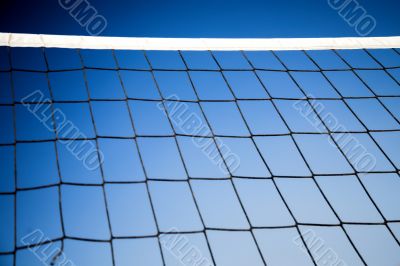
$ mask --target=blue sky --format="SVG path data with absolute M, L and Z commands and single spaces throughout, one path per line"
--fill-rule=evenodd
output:
M 332 37 L 357 36 L 354 28 L 348 25 L 337 12 L 328 6 L 328 0 L 286 1 L 273 1 L 251 0 L 247 1 L 225 0 L 184 1 L 180 0 L 170 1 L 143 0 L 127 1 L 107 1 L 91 0 L 89 1 L 107 21 L 107 27 L 101 35 L 114 36 L 161 37 L 251 37 Z M 5 0 L 0 3 L 0 32 L 9 32 L 86 35 L 88 34 L 55 0 L 35 1 L 15 1 Z M 369 36 L 383 36 L 400 35 L 399 18 L 400 2 L 395 0 L 358 0 L 359 4 L 372 16 L 377 20 L 377 26 Z
M 180 231 L 190 245 L 200 251 L 199 257 L 223 266 L 246 265 L 312 265 L 331 249 L 337 255 L 335 265 L 400 265 L 400 205 L 399 153 L 400 139 L 400 49 L 250 52 L 246 51 L 127 51 L 0 47 L 0 236 L 0 266 L 43 265 L 42 261 L 50 261 L 55 257 L 41 257 L 39 251 L 59 249 L 63 242 L 62 254 L 76 266 L 177 265 L 181 258 L 163 244 L 163 232 Z M 358 36 L 355 30 L 324 0 L 288 1 L 119 1 L 89 1 L 108 22 L 102 35 L 115 36 L 181 37 L 319 37 Z M 87 31 L 55 1 L 3 1 L 0 5 L 0 32 L 88 35 Z M 370 36 L 399 35 L 399 1 L 357 1 L 376 20 L 377 26 Z M 303 252 L 299 234 L 311 233 L 315 234 L 311 241 L 322 241 L 323 246 L 314 251 L 311 242 L 306 242 L 309 253 Z M 21 103 L 35 90 L 42 95 L 25 106 Z M 49 241 L 34 252 L 23 246 Z M 364 164 L 366 155 L 373 157 L 373 166 Z
M 191 52 L 163 51 L 121 51 L 97 50 L 10 48 L 9 52 L 13 71 L 9 73 L 8 56 L 0 56 L 0 154 L 0 262 L 2 266 L 38 266 L 53 259 L 51 251 L 59 249 L 62 241 L 64 257 L 77 266 L 177 265 L 189 248 L 196 247 L 199 256 L 218 266 L 259 265 L 289 265 L 310 266 L 329 250 L 338 255 L 331 264 L 352 265 L 400 265 L 400 194 L 400 155 L 400 90 L 399 53 L 392 49 L 369 50 L 277 51 L 244 52 L 236 51 Z M 168 237 L 156 234 L 180 230 L 185 248 L 179 244 L 173 249 L 162 243 Z M 303 235 L 310 253 L 302 252 L 299 233 Z M 51 240 L 32 252 L 23 246 L 40 243 Z M 57 101 L 50 110 L 46 98 Z M 32 92 L 37 89 L 43 97 L 32 97 Z M 323 244 L 315 250 L 314 240 Z M 12 101 L 26 101 L 28 107 Z M 57 265 L 63 265 L 60 255 Z

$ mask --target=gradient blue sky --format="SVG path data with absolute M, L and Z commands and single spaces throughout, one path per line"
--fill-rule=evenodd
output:
M 123 1 L 109 1 L 91 0 L 89 1 L 107 20 L 108 26 L 102 35 L 113 36 L 164 37 L 297 37 L 330 37 L 357 36 L 356 31 L 342 19 L 335 10 L 331 9 L 327 0 L 287 1 L 272 1 L 254 0 L 244 1 L 232 0 L 176 1 L 145 0 Z M 0 4 L 0 32 L 63 34 L 87 35 L 86 31 L 54 0 L 33 1 L 13 0 L 3 0 Z M 383 36 L 400 35 L 400 19 L 398 15 L 400 8 L 400 1 L 394 0 L 357 0 L 376 20 L 377 26 L 370 36 Z
M 110 50 L 82 50 L 64 49 L 14 48 L 0 50 L 0 223 L 0 265 L 43 265 L 28 249 L 14 250 L 24 245 L 21 238 L 39 228 L 49 240 L 63 239 L 65 255 L 77 266 L 95 265 L 102 266 L 117 265 L 177 265 L 179 259 L 164 247 L 160 248 L 154 235 L 177 227 L 210 262 L 210 249 L 217 265 L 263 265 L 263 259 L 272 265 L 314 265 L 308 253 L 304 253 L 293 241 L 310 229 L 348 265 L 367 265 L 397 264 L 400 260 L 400 207 L 395 203 L 400 201 L 399 157 L 400 132 L 400 68 L 384 69 L 400 66 L 400 50 L 307 51 L 315 63 L 301 51 L 253 52 L 206 52 L 146 51 L 148 62 L 142 51 L 116 51 L 114 58 Z M 91 4 L 108 20 L 108 26 L 103 35 L 167 37 L 316 37 L 357 36 L 356 32 L 323 0 L 289 1 L 127 1 L 115 2 L 90 0 Z M 0 5 L 0 32 L 12 32 L 87 35 L 86 31 L 54 1 L 3 1 Z M 64 136 L 57 121 L 57 130 L 49 130 L 21 104 L 9 105 L 15 101 L 20 101 L 35 89 L 40 89 L 44 96 L 59 101 L 74 101 L 53 104 L 89 138 L 95 137 L 105 159 L 101 169 L 88 169 L 57 137 Z M 175 121 L 170 101 L 164 102 L 169 119 L 156 105 L 173 93 L 186 102 L 189 114 L 197 114 L 206 127 L 205 134 L 218 136 L 208 150 L 216 149 L 216 145 L 226 145 L 240 160 L 240 167 L 221 167 L 196 145 L 201 138 Z M 359 160 L 338 140 L 342 134 L 338 127 L 330 128 L 337 145 L 329 145 L 331 140 L 324 127 L 330 125 L 324 111 L 332 113 L 352 134 L 378 161 L 374 170 L 385 173 L 360 175 Z M 399 1 L 359 1 L 378 24 L 372 36 L 399 35 Z M 320 98 L 325 108 L 318 118 L 314 112 L 306 118 L 294 109 L 295 99 L 306 96 Z M 228 152 L 215 157 L 228 163 Z M 8 51 L 14 71 L 10 74 Z M 34 239 L 27 244 L 40 243 L 43 239 Z M 350 70 L 370 67 L 376 70 Z M 220 179 L 227 177 L 226 168 L 233 179 Z M 61 241 L 54 241 L 53 247 L 59 247 Z M 320 70 L 325 71 L 305 72 L 297 70 Z M 125 69 L 117 72 L 117 65 Z M 371 53 L 382 65 L 373 60 Z M 175 134 L 187 135 L 174 138 Z M 297 231 L 293 226 L 300 223 Z

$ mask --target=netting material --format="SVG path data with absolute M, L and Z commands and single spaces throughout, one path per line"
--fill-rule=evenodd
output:
M 383 223 L 367 223 L 363 222 L 357 223 L 342 222 L 339 216 L 331 204 L 312 174 L 312 176 L 303 178 L 311 178 L 335 215 L 338 220 L 341 221 L 339 225 L 335 224 L 311 224 L 299 222 L 296 218 L 281 192 L 279 187 L 276 182 L 276 179 L 287 176 L 279 176 L 273 175 L 271 179 L 282 200 L 285 204 L 296 224 L 292 226 L 274 226 L 273 228 L 287 228 L 291 227 L 295 228 L 300 236 L 302 237 L 299 227 L 301 225 L 332 226 L 340 226 L 343 230 L 352 246 L 359 256 L 362 261 L 367 264 L 343 226 L 346 224 L 358 224 L 362 225 L 367 224 L 384 225 L 389 231 L 399 246 L 400 244 L 388 224 L 389 221 L 385 218 L 378 206 L 374 201 L 370 194 L 356 174 L 359 182 L 370 199 L 382 217 L 384 221 Z M 207 241 L 208 248 L 211 250 L 211 255 L 214 265 L 216 262 L 205 230 L 236 231 L 245 231 L 250 232 L 259 252 L 264 264 L 268 264 L 268 258 L 264 258 L 257 241 L 252 230 L 243 230 L 223 228 L 214 228 L 206 227 L 202 213 L 197 203 L 196 197 L 194 193 L 190 182 L 191 178 L 185 165 L 185 161 L 181 152 L 179 144 L 176 138 L 178 136 L 191 136 L 193 135 L 177 134 L 169 116 L 167 117 L 171 127 L 174 131 L 172 135 L 155 136 L 143 135 L 136 135 L 131 139 L 135 139 L 138 137 L 174 137 L 175 143 L 178 148 L 180 158 L 184 165 L 186 174 L 188 176 L 188 180 L 182 182 L 187 182 L 190 188 L 194 202 L 196 203 L 196 209 L 200 216 L 203 226 L 206 229 L 200 231 L 186 232 L 179 232 L 183 234 L 192 233 L 203 233 Z M 306 158 L 299 147 L 293 135 L 298 134 L 322 134 L 331 135 L 333 132 L 328 131 L 328 133 L 295 132 L 291 132 L 287 134 L 261 135 L 256 136 L 289 136 L 295 144 L 297 149 L 307 166 L 310 173 L 314 172 L 308 163 Z M 144 181 L 130 182 L 129 183 L 145 183 L 151 204 L 153 216 L 157 226 L 158 233 L 147 237 L 158 237 L 164 233 L 177 233 L 175 232 L 161 232 L 158 225 L 157 219 L 152 202 L 151 202 L 152 198 L 149 193 L 148 184 L 149 180 L 173 182 L 177 182 L 177 181 L 161 179 L 154 179 L 148 178 Z M 352 110 L 344 99 L 358 97 L 344 97 L 329 80 L 321 69 L 317 70 L 311 70 L 309 71 L 321 73 L 328 81 L 340 96 L 340 99 L 367 129 L 367 133 L 379 148 L 379 143 L 377 143 L 370 133 L 375 131 L 368 129 Z M 229 180 L 233 188 L 240 203 L 242 210 L 246 216 L 247 221 L 250 225 L 251 222 L 242 203 L 232 178 L 239 178 L 252 179 L 251 177 L 237 176 L 232 173 L 229 173 L 230 177 L 226 178 L 218 178 L 218 180 Z M 399 123 L 399 121 L 393 113 L 383 104 L 378 96 L 362 79 L 355 70 L 349 65 L 349 71 L 353 72 L 370 91 L 374 96 L 369 98 L 377 99 L 388 113 Z M 289 130 L 290 126 L 286 123 L 285 118 L 277 107 L 273 100 L 282 99 L 304 100 L 309 102 L 314 99 L 308 97 L 302 98 L 275 98 L 270 95 L 267 88 L 263 85 L 266 92 L 269 96 L 274 107 Z M 90 99 L 90 92 L 88 88 L 87 80 L 85 72 L 88 67 L 82 67 L 85 75 L 85 81 L 88 95 L 90 100 L 85 102 L 89 103 L 92 121 L 96 132 L 97 132 L 91 102 L 97 101 L 99 100 Z M 210 102 L 231 102 L 235 104 L 240 113 L 241 117 L 245 123 L 249 132 L 251 132 L 250 128 L 238 104 L 236 96 L 234 100 L 210 100 Z M 17 188 L 17 183 L 14 184 L 18 191 L 25 190 L 42 189 L 48 187 L 60 186 L 64 184 L 80 186 L 85 186 L 85 184 L 77 183 L 79 184 L 65 182 L 61 181 L 59 184 L 25 189 Z M 110 71 L 117 71 L 121 84 L 124 89 L 126 100 L 117 100 L 119 101 L 126 102 L 126 107 L 130 110 L 128 103 L 128 100 L 139 100 L 143 101 L 143 99 L 128 98 L 119 71 L 118 62 L 116 59 L 117 68 L 116 70 L 104 69 Z M 75 239 L 89 241 L 102 241 L 98 240 L 81 238 L 66 236 L 63 220 L 61 218 L 63 237 L 58 239 L 53 239 L 50 241 L 54 241 L 68 239 Z M 150 72 L 160 94 L 162 98 L 163 104 L 165 108 L 165 101 L 170 100 L 163 97 L 154 74 L 154 70 L 167 71 L 171 70 L 159 69 L 154 69 L 150 68 Z M 388 155 L 380 147 L 380 150 L 386 157 L 389 160 L 396 171 L 374 171 L 377 173 L 398 173 L 396 166 Z M 107 214 L 109 230 L 112 232 L 110 217 L 107 202 L 107 196 L 103 187 L 103 192 Z M 213 133 L 213 129 L 204 113 L 203 107 L 199 103 L 199 106 L 212 132 L 212 136 L 208 137 L 214 139 L 221 136 Z M 250 139 L 256 148 L 259 154 L 271 174 L 272 172 L 257 146 L 251 134 Z M 286 69 L 282 71 L 288 73 L 291 79 L 303 93 L 305 96 L 305 93 L 291 74 L 291 70 Z M 353 169 L 354 173 L 361 173 L 355 169 L 334 139 L 332 138 L 338 149 L 341 152 Z M 221 74 L 233 95 L 234 95 L 228 81 L 221 71 L 223 71 L 211 51 L 211 54 L 219 66 L 220 70 L 218 70 Z M 46 142 L 50 141 L 54 142 L 56 153 L 58 155 L 56 141 L 60 139 L 56 136 L 56 139 L 42 140 L 35 142 Z M 139 156 L 146 176 L 147 176 L 146 170 L 140 152 L 140 148 L 135 140 L 136 147 L 139 152 Z M 59 201 L 60 216 L 63 217 L 61 200 L 62 198 L 61 189 L 58 189 L 60 203 Z M 375 59 L 374 59 L 389 76 L 393 77 L 381 63 Z M 251 70 L 256 75 L 260 83 L 263 84 L 255 68 L 253 66 Z M 17 250 L 27 248 L 25 247 L 18 247 L 12 252 L 3 254 L 14 254 L 15 256 Z M 197 97 L 199 99 L 195 85 L 192 81 L 190 76 L 188 75 Z M 315 264 L 317 264 L 310 250 L 306 247 L 309 255 Z M 96 140 L 97 148 L 99 148 L 97 141 L 99 137 L 97 133 L 96 138 L 81 139 L 84 140 Z M 129 114 L 132 127 L 136 132 L 131 112 Z M 182 100 L 177 100 L 184 102 L 207 102 L 207 100 L 188 101 Z M 113 246 L 111 243 L 111 254 L 113 257 L 113 264 L 115 265 Z M 104 174 L 102 168 L 100 168 L 103 178 L 103 186 L 108 182 L 104 180 Z M 400 130 L 377 130 L 375 132 L 395 131 L 400 131 Z M 251 61 L 247 59 L 245 53 L 242 53 L 250 65 L 252 65 Z M 15 141 L 14 146 L 20 142 L 33 142 L 31 141 Z M 151 66 L 151 63 L 145 52 L 145 56 L 148 63 Z M 207 178 L 194 178 L 197 180 L 210 180 Z M 251 229 L 260 228 L 270 228 L 272 227 L 256 227 L 252 226 Z M 249 137 L 235 136 L 230 136 L 228 137 L 243 138 L 247 138 Z M 124 137 L 106 136 L 109 138 L 126 138 Z M 266 100 L 264 99 L 239 99 L 242 100 Z M 160 244 L 161 257 L 164 258 L 163 252 Z M 284 66 L 285 64 L 276 55 L 275 56 Z M 15 127 L 15 108 L 13 108 L 14 116 L 14 127 Z M 324 121 L 316 112 L 321 121 L 325 125 Z M 61 178 L 62 174 L 58 166 L 59 175 Z M 400 220 L 392 220 L 389 222 L 400 222 Z M 203 70 L 196 70 L 199 71 L 215 71 L 205 69 Z M 112 183 L 119 183 L 123 184 L 127 182 L 109 182 Z M 185 60 L 180 52 L 181 59 L 185 62 Z M 312 58 L 305 53 L 310 60 L 314 61 Z M 14 102 L 12 106 L 19 104 L 19 102 Z M 400 95 L 394 95 L 392 96 L 384 96 L 387 97 L 395 97 Z M 14 134 L 16 137 L 16 127 L 14 129 Z M 352 173 L 343 173 L 343 175 L 349 175 Z M 14 193 L 1 193 L 14 195 L 16 192 Z M 113 239 L 118 239 L 118 237 L 113 237 L 109 242 Z M 336 173 L 331 175 L 333 176 L 340 175 Z M 334 51 L 340 58 L 340 54 Z M 398 85 L 400 83 L 393 78 Z M 15 201 L 14 205 L 15 209 L 17 205 Z M 241 71 L 240 68 L 234 71 Z M 56 103 L 58 101 L 52 101 L 52 103 Z M 223 158 L 222 153 L 219 151 L 222 158 Z M 122 237 L 126 239 L 131 237 Z M 143 70 L 136 69 L 139 71 L 145 71 Z M 100 68 L 92 68 L 96 70 Z M 274 72 L 278 70 L 270 70 Z M 47 73 L 50 71 L 46 71 L 43 73 Z M 325 98 L 317 98 L 321 100 Z M 328 98 L 325 100 L 329 100 L 332 98 Z M 154 101 L 149 99 L 146 101 Z M 15 243 L 17 243 L 17 239 L 15 239 Z M 60 101 L 63 102 L 70 102 L 68 101 Z M 13 198 L 16 202 L 16 197 Z M 17 163 L 15 158 L 15 165 Z M 187 72 L 188 68 L 184 71 Z M 372 57 L 370 53 L 366 51 Z M 84 65 L 82 60 L 82 66 Z M 359 97 L 364 99 L 365 97 Z M 41 243 L 42 246 L 45 243 Z

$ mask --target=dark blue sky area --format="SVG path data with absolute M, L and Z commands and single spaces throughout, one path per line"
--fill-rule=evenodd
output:
M 354 28 L 348 25 L 346 21 L 334 10 L 328 4 L 329 0 L 279 1 L 263 1 L 259 0 L 239 1 L 235 0 L 215 1 L 208 0 L 198 1 L 164 1 L 148 0 L 122 1 L 90 0 L 90 2 L 107 21 L 107 27 L 100 35 L 115 36 L 161 37 L 306 37 L 331 37 L 358 36 Z M 9 32 L 59 34 L 89 35 L 85 29 L 60 6 L 58 1 L 54 0 L 38 1 L 2 0 L 0 6 L 0 32 Z M 400 35 L 400 21 L 399 17 L 400 1 L 396 0 L 358 0 L 368 13 L 376 19 L 377 26 L 368 36 L 383 36 Z

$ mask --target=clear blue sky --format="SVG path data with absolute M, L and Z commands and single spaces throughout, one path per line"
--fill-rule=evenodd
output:
M 143 0 L 125 1 L 108 1 L 90 0 L 89 2 L 106 18 L 108 25 L 106 29 L 101 35 L 116 36 L 182 37 L 326 37 L 357 36 L 355 30 L 346 23 L 328 4 L 328 0 L 285 1 L 247 0 L 249 1 L 223 0 L 184 1 L 180 0 L 170 1 Z M 86 31 L 54 0 L 32 1 L 12 0 L 2 0 L 0 6 L 0 32 L 10 32 L 87 35 Z M 400 35 L 400 19 L 398 14 L 400 9 L 400 0 L 358 0 L 368 13 L 376 19 L 378 27 L 368 36 L 381 36 Z

